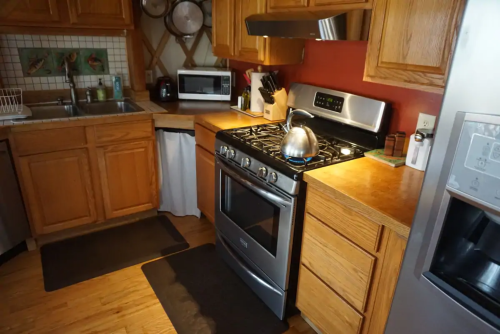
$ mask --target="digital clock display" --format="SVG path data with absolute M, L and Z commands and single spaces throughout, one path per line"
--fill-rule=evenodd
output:
M 342 97 L 331 95 L 319 92 L 317 92 L 316 95 L 314 102 L 314 106 L 333 111 L 341 114 L 344 101 L 344 98 Z

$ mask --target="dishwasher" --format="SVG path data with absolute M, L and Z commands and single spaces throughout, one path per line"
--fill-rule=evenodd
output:
M 26 245 L 25 240 L 31 237 L 29 225 L 16 173 L 13 165 L 9 147 L 6 141 L 0 141 L 0 265 L 26 249 Z

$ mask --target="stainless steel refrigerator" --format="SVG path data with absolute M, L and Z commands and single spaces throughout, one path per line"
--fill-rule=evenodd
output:
M 469 0 L 465 10 L 438 123 L 434 146 L 428 164 L 423 186 L 386 329 L 386 334 L 489 333 L 500 333 L 500 0 Z

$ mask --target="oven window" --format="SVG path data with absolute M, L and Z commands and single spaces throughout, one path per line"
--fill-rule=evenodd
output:
M 221 76 L 199 75 L 179 75 L 179 93 L 192 94 L 198 94 L 221 95 L 221 82 L 222 78 Z
M 257 242 L 267 250 L 274 256 L 276 256 L 277 243 L 279 226 L 279 218 L 280 208 L 255 193 L 228 176 L 225 176 L 225 188 L 221 193 L 221 210 L 227 216 Z

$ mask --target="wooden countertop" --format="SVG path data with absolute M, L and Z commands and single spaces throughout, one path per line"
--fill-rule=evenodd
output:
M 403 237 L 408 238 L 423 182 L 424 174 L 425 173 L 406 166 L 394 168 L 368 158 L 358 159 L 306 172 L 304 178 L 309 187 L 314 187 L 326 192 L 343 204 L 374 221 L 391 229 Z
M 262 117 L 255 117 L 248 116 L 239 112 L 231 110 L 226 112 L 221 113 L 211 114 L 197 115 L 195 118 L 195 122 L 214 132 L 220 131 L 221 130 L 235 128 L 248 126 L 271 123 L 273 122 L 267 120 Z

